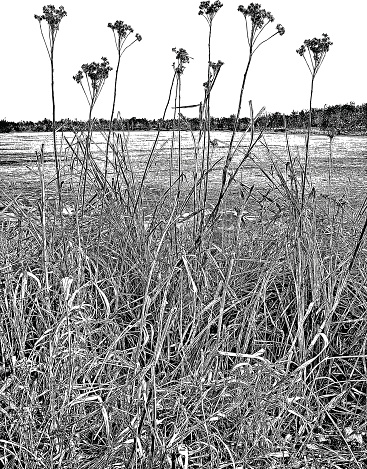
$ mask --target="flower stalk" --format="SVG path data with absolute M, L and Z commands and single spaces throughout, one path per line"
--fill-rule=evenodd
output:
M 216 15 L 223 5 L 220 1 L 216 0 L 212 5 L 210 1 L 202 1 L 199 6 L 199 15 L 204 17 L 209 27 L 208 38 L 208 56 L 207 81 L 203 84 L 205 92 L 204 101 L 201 111 L 205 116 L 204 140 L 202 162 L 202 174 L 205 170 L 204 187 L 204 191 L 202 205 L 203 210 L 201 214 L 200 231 L 203 229 L 204 217 L 204 211 L 207 199 L 208 183 L 210 160 L 210 147 L 211 137 L 210 139 L 211 127 L 210 102 L 211 92 L 220 70 L 223 64 L 222 60 L 215 64 L 211 59 L 211 44 L 213 20 Z M 202 135 L 202 127 L 199 134 L 199 142 Z
M 257 3 L 252 3 L 246 8 L 241 5 L 238 7 L 238 11 L 244 15 L 246 27 L 246 34 L 249 50 L 249 54 L 247 63 L 243 77 L 236 116 L 225 163 L 222 173 L 222 181 L 221 188 L 217 203 L 213 211 L 213 217 L 215 217 L 218 212 L 220 204 L 226 190 L 227 177 L 229 168 L 234 155 L 235 149 L 232 155 L 232 150 L 240 116 L 242 104 L 244 89 L 248 74 L 251 62 L 255 53 L 259 48 L 262 45 L 277 35 L 283 36 L 286 30 L 281 24 L 277 24 L 275 32 L 271 34 L 265 39 L 261 40 L 261 35 L 269 24 L 274 21 L 274 16 L 269 12 L 261 8 L 261 5 Z
M 134 31 L 132 27 L 120 20 L 118 20 L 113 23 L 108 23 L 108 28 L 110 28 L 114 35 L 114 40 L 118 56 L 117 64 L 115 74 L 114 84 L 113 99 L 107 139 L 105 160 L 104 179 L 103 195 L 105 194 L 107 177 L 108 161 L 108 156 L 111 136 L 113 128 L 113 121 L 115 110 L 117 91 L 118 74 L 120 69 L 121 59 L 124 52 L 136 42 L 140 42 L 143 38 L 139 33 L 135 34 L 135 39 L 129 42 L 128 39 Z
M 51 69 L 51 83 L 52 105 L 52 122 L 53 144 L 54 155 L 56 170 L 56 180 L 59 199 L 59 205 L 61 211 L 61 189 L 60 170 L 56 142 L 56 130 L 55 126 L 56 118 L 55 92 L 54 85 L 54 51 L 56 38 L 58 33 L 61 21 L 68 14 L 61 5 L 57 10 L 54 5 L 48 5 L 43 7 L 43 15 L 34 15 L 34 17 L 39 23 L 40 31 L 49 57 Z M 48 25 L 48 41 L 46 41 L 45 35 L 42 26 L 42 21 L 46 21 Z
M 304 204 L 305 188 L 309 155 L 309 146 L 312 123 L 312 103 L 315 78 L 319 70 L 332 43 L 329 37 L 326 33 L 323 33 L 321 38 L 306 39 L 299 49 L 295 51 L 304 59 L 309 71 L 311 75 L 311 84 L 309 102 L 309 118 L 305 152 L 305 163 L 302 176 L 302 184 L 301 207 L 302 209 Z
M 100 63 L 94 62 L 87 64 L 83 64 L 81 68 L 73 78 L 77 84 L 80 84 L 89 105 L 88 127 L 85 152 L 85 156 L 82 169 L 81 178 L 84 170 L 84 176 L 82 198 L 82 215 L 84 212 L 84 207 L 86 184 L 86 180 L 89 161 L 91 157 L 90 145 L 93 126 L 92 117 L 92 111 L 103 88 L 110 71 L 112 70 L 106 57 L 102 57 Z M 86 80 L 86 85 L 83 84 L 84 77 Z

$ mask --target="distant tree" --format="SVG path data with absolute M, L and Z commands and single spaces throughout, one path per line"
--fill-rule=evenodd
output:
M 135 131 L 136 121 L 137 120 L 136 117 L 131 117 L 128 122 L 129 124 L 129 130 Z
M 9 122 L 5 120 L 7 119 L 1 119 L 0 122 L 0 133 L 7 133 L 11 132 L 15 130 L 15 128 L 14 128 L 16 124 L 13 122 Z

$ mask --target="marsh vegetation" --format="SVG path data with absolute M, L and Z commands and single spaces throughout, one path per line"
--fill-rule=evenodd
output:
M 96 129 L 92 110 L 111 71 L 108 59 L 83 65 L 73 78 L 87 96 L 88 129 L 73 133 L 53 132 L 49 143 L 38 148 L 39 135 L 1 136 L 9 163 L 0 167 L 12 177 L 1 186 L 0 239 L 0 331 L 1 335 L 0 402 L 0 465 L 7 468 L 260 468 L 363 467 L 366 463 L 366 251 L 364 247 L 366 208 L 363 191 L 365 139 L 336 137 L 331 129 L 323 136 L 311 136 L 311 121 L 306 136 L 268 135 L 254 125 L 264 112 L 254 113 L 251 101 L 249 127 L 239 133 L 237 126 L 243 104 L 243 94 L 253 55 L 270 40 L 281 40 L 283 25 L 272 26 L 274 16 L 257 4 L 241 7 L 249 52 L 232 133 L 213 133 L 210 127 L 210 95 L 224 63 L 212 61 L 211 38 L 221 3 L 200 2 L 199 11 L 208 25 L 208 68 L 202 103 L 198 106 L 200 130 L 191 132 L 181 111 L 180 88 L 191 59 L 187 50 L 175 48 L 172 80 L 162 118 L 173 104 L 177 131 L 134 134 Z M 308 59 L 311 76 L 310 110 L 315 78 L 331 44 L 327 34 L 307 41 L 297 51 Z M 118 55 L 110 124 L 115 117 L 114 103 L 118 87 L 118 69 L 124 50 L 142 39 L 123 21 L 110 22 Z M 50 29 L 49 53 L 53 83 L 53 45 L 66 11 L 48 5 L 36 19 Z

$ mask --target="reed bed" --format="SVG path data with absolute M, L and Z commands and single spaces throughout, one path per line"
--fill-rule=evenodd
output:
M 89 80 L 89 127 L 86 133 L 75 132 L 73 141 L 67 140 L 68 164 L 56 157 L 55 181 L 46 181 L 43 147 L 37 154 L 39 185 L 37 206 L 25 206 L 21 199 L 1 194 L 5 204 L 0 215 L 0 322 L 1 340 L 0 397 L 2 418 L 0 422 L 0 466 L 8 468 L 235 468 L 363 468 L 366 463 L 366 372 L 367 302 L 364 239 L 365 203 L 358 210 L 330 193 L 320 197 L 308 178 L 310 133 L 304 153 L 296 155 L 285 139 L 288 160 L 285 167 L 266 145 L 261 129 L 255 130 L 256 119 L 250 102 L 251 124 L 246 132 L 251 138 L 245 144 L 235 125 L 225 158 L 219 155 L 210 130 L 210 93 L 222 64 L 210 62 L 200 110 L 202 130 L 194 139 L 192 178 L 187 178 L 182 163 L 181 132 L 189 132 L 180 108 L 180 84 L 190 57 L 184 49 L 176 49 L 172 84 L 163 117 L 173 99 L 178 124 L 171 141 L 169 184 L 152 190 L 146 179 L 153 171 L 159 133 L 150 151 L 144 171 L 135 175 L 129 155 L 128 132 L 113 132 L 115 89 L 110 129 L 106 136 L 105 168 L 96 165 L 92 149 L 94 125 L 92 111 L 109 71 L 108 60 L 83 66 L 75 81 Z M 259 6 L 238 9 L 246 19 L 250 53 L 244 84 L 255 47 L 253 41 L 274 18 Z M 266 189 L 247 185 L 238 177 L 245 160 L 256 161 L 269 184 Z M 132 28 L 118 22 L 108 25 L 114 33 L 119 59 Z M 221 6 L 220 2 L 201 2 L 199 10 L 209 24 L 209 59 L 213 20 Z M 46 8 L 45 18 L 50 28 L 59 26 L 65 11 Z M 222 175 L 220 189 L 212 193 L 210 175 L 219 166 Z M 256 159 L 257 147 L 265 148 L 272 168 L 262 166 Z M 332 134 L 330 134 L 329 189 L 332 183 Z M 272 36 L 285 34 L 280 24 Z M 242 106 L 242 85 L 236 123 Z

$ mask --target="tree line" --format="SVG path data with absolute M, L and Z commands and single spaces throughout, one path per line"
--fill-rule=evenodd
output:
M 354 132 L 367 133 L 367 103 L 356 105 L 353 101 L 348 104 L 338 105 L 326 105 L 322 108 L 312 108 L 311 119 L 313 129 L 326 132 L 332 130 L 337 134 Z M 180 122 L 181 129 L 194 130 L 199 130 L 202 123 L 198 117 L 186 117 L 181 114 L 180 118 L 170 119 L 152 119 L 132 117 L 127 119 L 113 119 L 113 130 L 137 131 L 162 130 L 176 130 Z M 302 130 L 308 128 L 309 110 L 303 110 L 285 115 L 279 112 L 269 113 L 260 117 L 255 124 L 256 129 L 262 128 L 269 131 L 285 131 L 285 125 L 288 130 Z M 12 122 L 5 119 L 0 120 L 0 133 L 17 132 L 52 132 L 52 120 L 46 118 L 38 122 L 28 121 Z M 56 129 L 66 131 L 82 131 L 87 129 L 87 122 L 76 119 L 63 119 L 56 122 Z M 235 114 L 228 117 L 211 117 L 211 131 L 229 131 L 233 129 Z M 109 120 L 101 118 L 94 120 L 94 130 L 109 130 Z M 250 118 L 244 117 L 239 120 L 238 130 L 244 130 L 250 125 Z

